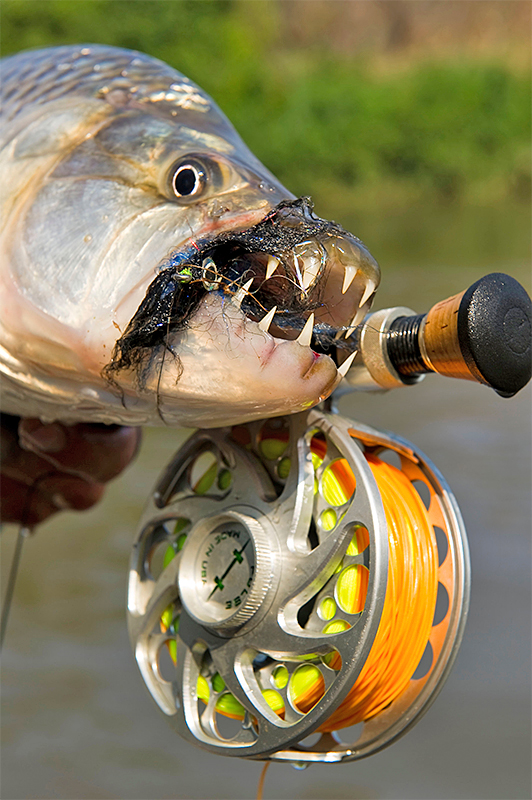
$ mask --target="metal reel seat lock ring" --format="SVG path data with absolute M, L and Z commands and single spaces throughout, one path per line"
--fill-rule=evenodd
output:
M 128 622 L 131 641 L 142 676 L 155 701 L 181 736 L 219 755 L 286 761 L 299 765 L 359 759 L 381 750 L 408 730 L 428 708 L 447 677 L 463 634 L 469 595 L 469 558 L 464 526 L 453 495 L 437 469 L 407 441 L 316 409 L 302 414 L 195 433 L 177 453 L 160 478 L 143 512 L 132 554 L 128 598 Z M 435 543 L 434 604 L 422 650 L 397 695 L 354 727 L 322 731 L 328 718 L 349 700 L 378 639 L 391 572 L 389 544 L 391 534 L 382 492 L 370 464 L 396 460 L 393 476 L 414 489 Z

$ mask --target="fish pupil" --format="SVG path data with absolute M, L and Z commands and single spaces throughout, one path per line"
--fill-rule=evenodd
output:
M 189 196 L 198 190 L 200 183 L 200 176 L 197 170 L 192 165 L 184 165 L 178 169 L 174 177 L 174 189 L 177 196 Z

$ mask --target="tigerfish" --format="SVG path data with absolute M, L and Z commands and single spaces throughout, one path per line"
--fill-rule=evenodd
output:
M 367 313 L 379 282 L 379 266 L 360 240 L 339 225 L 316 216 L 310 198 L 296 198 L 256 159 L 212 99 L 188 78 L 162 62 L 138 52 L 98 45 L 50 48 L 20 53 L 2 61 L 2 123 L 0 135 L 1 206 L 0 257 L 1 304 L 0 354 L 3 411 L 50 421 L 213 427 L 305 410 L 329 396 L 352 363 L 341 346 Z

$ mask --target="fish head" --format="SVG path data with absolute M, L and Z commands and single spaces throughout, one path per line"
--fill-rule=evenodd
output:
M 148 56 L 115 48 L 89 46 L 38 51 L 7 59 L 6 111 L 0 165 L 11 191 L 4 193 L 1 246 L 3 297 L 1 344 L 8 410 L 49 418 L 139 424 L 222 425 L 306 409 L 328 396 L 342 378 L 331 353 L 335 335 L 358 324 L 368 308 L 379 279 L 377 264 L 359 240 L 334 223 L 317 218 L 308 199 L 296 199 L 251 153 L 220 109 L 202 90 L 175 70 Z
M 378 265 L 361 242 L 338 225 L 316 216 L 309 198 L 283 201 L 250 228 L 227 231 L 194 241 L 192 246 L 177 249 L 160 267 L 160 271 L 147 290 L 145 298 L 115 346 L 111 362 L 104 368 L 104 375 L 123 390 L 127 381 L 135 383 L 139 392 L 148 392 L 156 397 L 161 418 L 171 423 L 174 417 L 189 413 L 195 424 L 214 426 L 308 409 L 328 396 L 338 385 L 345 371 L 337 368 L 337 340 L 360 324 L 370 305 L 379 280 Z

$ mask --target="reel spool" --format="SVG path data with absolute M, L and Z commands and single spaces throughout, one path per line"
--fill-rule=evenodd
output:
M 160 478 L 146 506 L 132 553 L 128 600 L 128 622 L 131 641 L 142 676 L 155 701 L 182 737 L 220 755 L 287 761 L 303 766 L 310 762 L 337 762 L 362 758 L 380 750 L 406 732 L 430 706 L 447 677 L 463 634 L 468 604 L 470 569 L 464 526 L 454 498 L 438 470 L 406 441 L 315 409 L 307 413 L 195 433 L 177 453 Z M 392 512 L 385 485 L 388 478 L 408 502 L 421 527 L 408 521 L 403 532 L 407 546 L 426 536 L 427 553 L 419 558 L 417 583 L 427 590 L 427 600 L 414 592 L 398 622 L 400 628 L 415 605 L 426 616 L 409 633 L 394 631 L 396 649 L 383 671 L 397 670 L 392 692 L 383 689 L 376 706 L 367 673 L 379 672 L 386 630 L 396 597 L 408 597 L 401 575 L 408 581 L 413 572 L 408 562 L 396 565 Z M 364 679 L 369 699 L 352 697 Z M 396 459 L 398 469 L 385 462 Z M 353 735 L 353 720 L 360 721 Z

